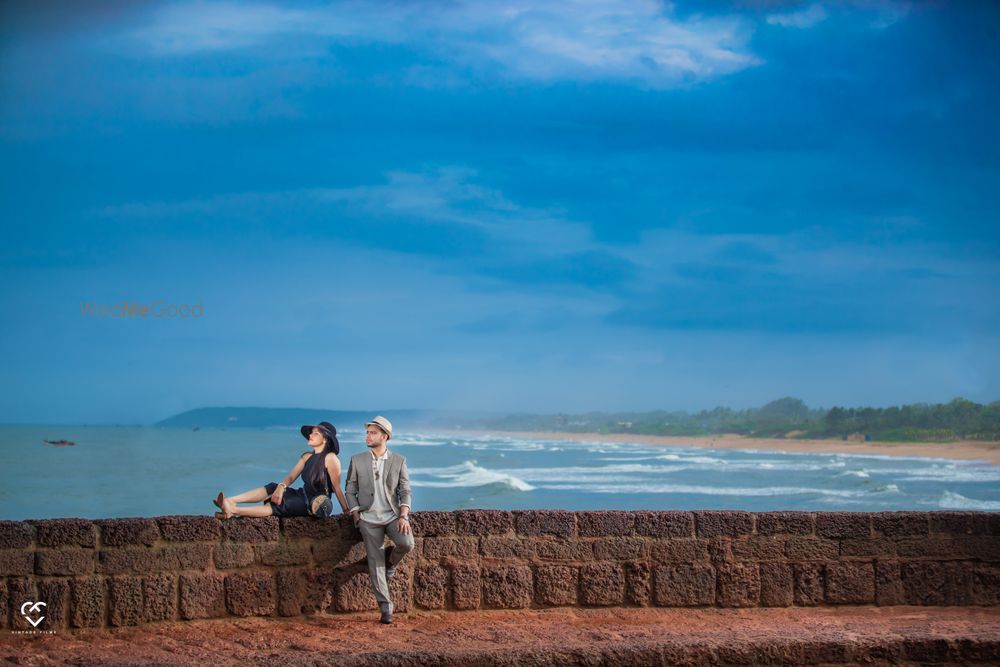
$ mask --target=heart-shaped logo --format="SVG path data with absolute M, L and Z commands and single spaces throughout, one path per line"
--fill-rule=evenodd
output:
M 45 616 L 41 615 L 36 619 L 32 618 L 29 614 L 34 613 L 39 613 L 43 610 L 40 609 L 48 605 L 44 602 L 36 602 L 28 601 L 23 603 L 20 609 L 21 613 L 35 629 L 44 620 Z

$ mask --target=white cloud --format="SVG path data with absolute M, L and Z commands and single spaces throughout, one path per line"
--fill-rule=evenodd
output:
M 817 3 L 803 10 L 781 14 L 772 14 L 767 17 L 767 23 L 788 28 L 796 28 L 803 29 L 812 27 L 820 23 L 826 19 L 827 14 L 823 7 Z
M 673 16 L 670 7 L 655 0 L 558 0 L 542 4 L 517 0 L 504 3 L 374 3 L 344 2 L 312 9 L 294 9 L 268 4 L 245 5 L 221 2 L 174 3 L 153 14 L 149 23 L 130 32 L 128 38 L 144 50 L 160 56 L 177 56 L 262 47 L 283 37 L 345 43 L 382 43 L 406 45 L 487 74 L 496 71 L 509 78 L 551 82 L 565 79 L 587 81 L 624 81 L 659 88 L 722 76 L 760 63 L 748 48 L 751 27 L 742 17 L 690 18 L 682 20 Z

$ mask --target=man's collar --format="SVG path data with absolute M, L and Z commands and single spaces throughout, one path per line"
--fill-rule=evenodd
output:
M 372 457 L 376 460 L 383 459 L 387 459 L 388 456 L 390 452 L 388 448 L 386 448 L 382 456 L 376 456 L 373 450 L 371 452 Z

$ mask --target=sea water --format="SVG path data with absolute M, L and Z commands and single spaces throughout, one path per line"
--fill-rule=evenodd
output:
M 692 510 L 697 509 L 865 511 L 908 510 L 1000 510 L 1000 468 L 982 462 L 945 459 L 670 447 L 634 443 L 570 442 L 544 438 L 442 434 L 400 432 L 389 445 L 407 458 L 413 490 L 413 510 L 557 508 L 575 510 L 616 509 Z M 211 500 L 221 490 L 228 496 L 283 478 L 308 446 L 297 429 L 190 429 L 148 427 L 0 426 L 0 519 L 72 517 L 101 518 L 213 513 Z M 361 428 L 339 430 L 344 481 L 350 456 L 365 450 Z M 75 441 L 75 447 L 58 447 L 42 443 L 42 439 Z

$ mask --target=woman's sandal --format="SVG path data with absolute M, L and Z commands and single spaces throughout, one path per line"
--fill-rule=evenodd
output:
M 216 499 L 213 499 L 213 503 L 223 511 L 215 512 L 215 518 L 220 519 L 227 519 L 232 518 L 233 514 L 231 512 L 227 512 L 224 503 L 224 494 L 220 491 Z

